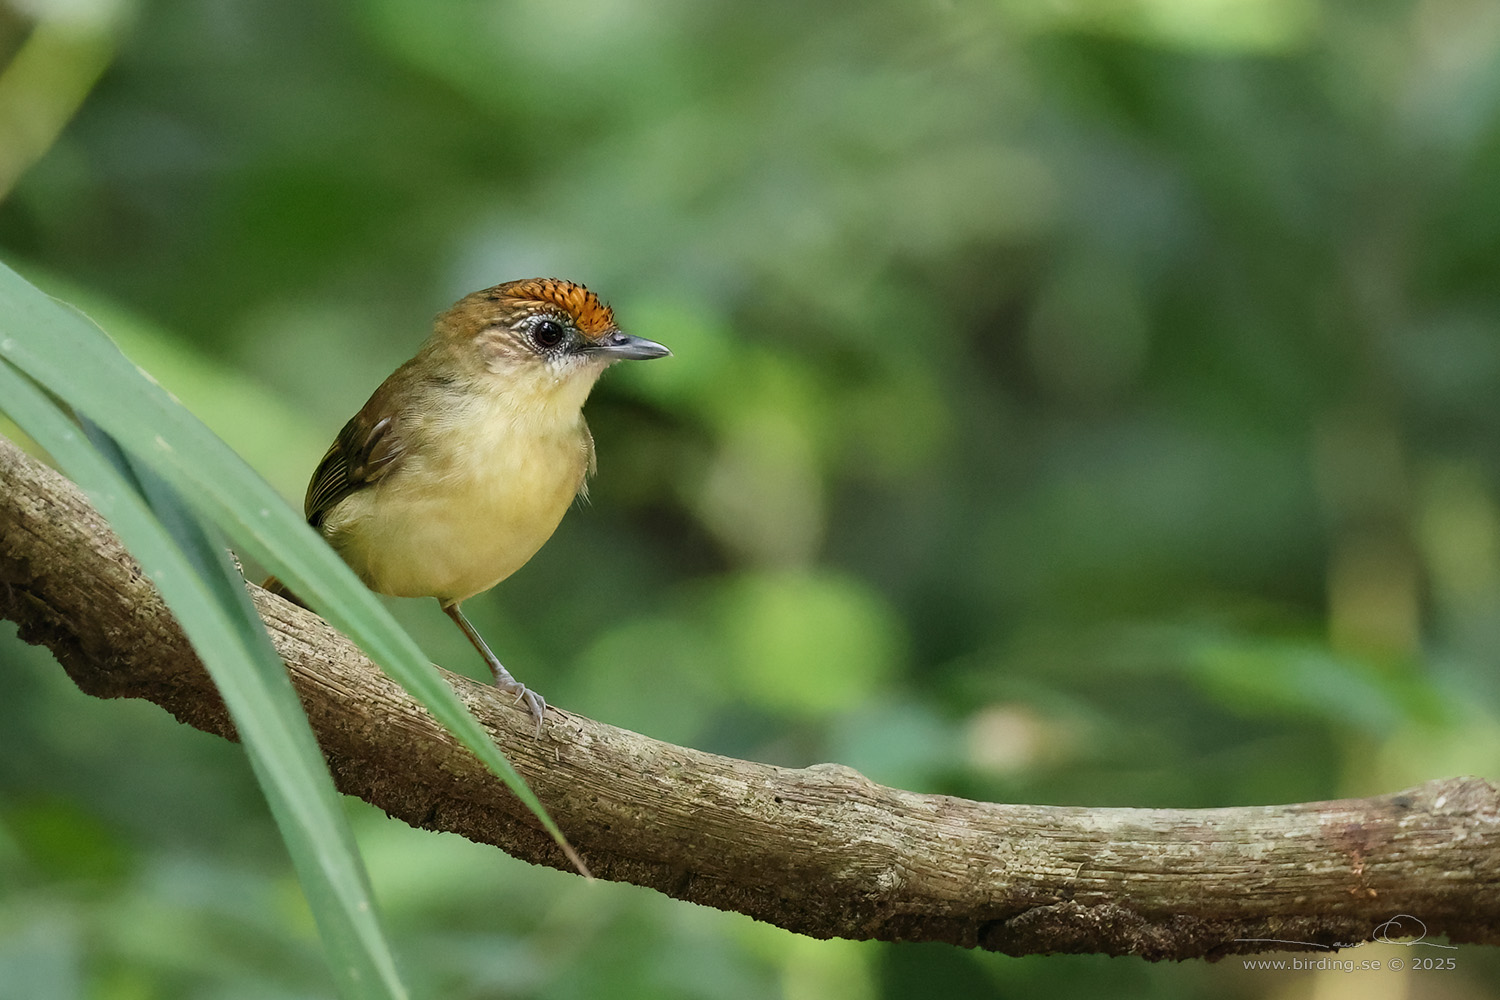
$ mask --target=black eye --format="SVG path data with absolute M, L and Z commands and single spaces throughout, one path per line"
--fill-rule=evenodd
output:
M 540 349 L 551 349 L 561 343 L 565 335 L 563 327 L 558 323 L 549 319 L 542 319 L 534 325 L 531 332 L 533 341 Z

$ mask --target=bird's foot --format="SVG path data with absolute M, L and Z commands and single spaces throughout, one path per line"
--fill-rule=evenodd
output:
M 547 706 L 544 698 L 518 681 L 503 668 L 495 675 L 494 686 L 501 691 L 514 697 L 513 706 L 524 704 L 536 723 L 536 737 L 543 735 L 543 725 Z

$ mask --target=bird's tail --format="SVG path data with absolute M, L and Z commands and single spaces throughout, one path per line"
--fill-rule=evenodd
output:
M 261 585 L 263 589 L 303 608 L 308 608 L 307 604 L 291 591 L 277 577 L 269 576 Z

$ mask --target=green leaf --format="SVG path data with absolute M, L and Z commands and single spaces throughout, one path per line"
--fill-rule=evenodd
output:
M 294 863 L 326 946 L 331 969 L 344 997 L 406 998 L 378 920 L 368 879 L 341 804 L 297 696 L 234 567 L 165 481 L 119 450 L 113 439 L 96 433 L 93 447 L 51 399 L 11 366 L 0 361 L 0 393 L 11 415 L 88 494 L 92 503 L 111 524 L 163 596 L 221 692 Z
M 191 506 L 217 524 L 234 545 L 259 561 L 363 649 L 495 773 L 540 820 L 580 872 L 587 870 L 532 791 L 408 635 L 342 561 L 255 471 L 140 369 L 128 361 L 90 319 L 32 286 L 8 267 L 0 263 L 0 355 L 86 416 L 176 488 Z

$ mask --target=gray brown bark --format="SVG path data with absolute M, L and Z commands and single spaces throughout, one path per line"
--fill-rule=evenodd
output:
M 647 886 L 678 898 L 745 914 L 815 937 L 948 942 L 1010 953 L 1095 952 L 1178 959 L 1272 950 L 1270 939 L 1327 947 L 1370 940 L 1398 913 L 1418 917 L 1428 934 L 1462 942 L 1500 943 L 1500 789 L 1476 777 L 1439 780 L 1396 794 L 1358 800 L 1203 810 L 1054 807 L 986 803 L 882 787 L 844 766 L 780 768 L 674 746 L 569 713 L 549 714 L 545 738 L 534 739 L 530 719 L 478 682 L 447 675 L 600 877 Z M 23 639 L 48 646 L 79 687 L 93 696 L 147 698 L 196 728 L 233 738 L 232 725 L 208 677 L 156 592 L 106 525 L 73 485 L 0 438 L 0 614 L 18 623 Z M 512 795 L 353 645 L 312 613 L 252 587 L 255 602 L 293 679 L 339 787 L 418 827 L 451 831 L 538 864 L 569 868 L 555 846 Z

